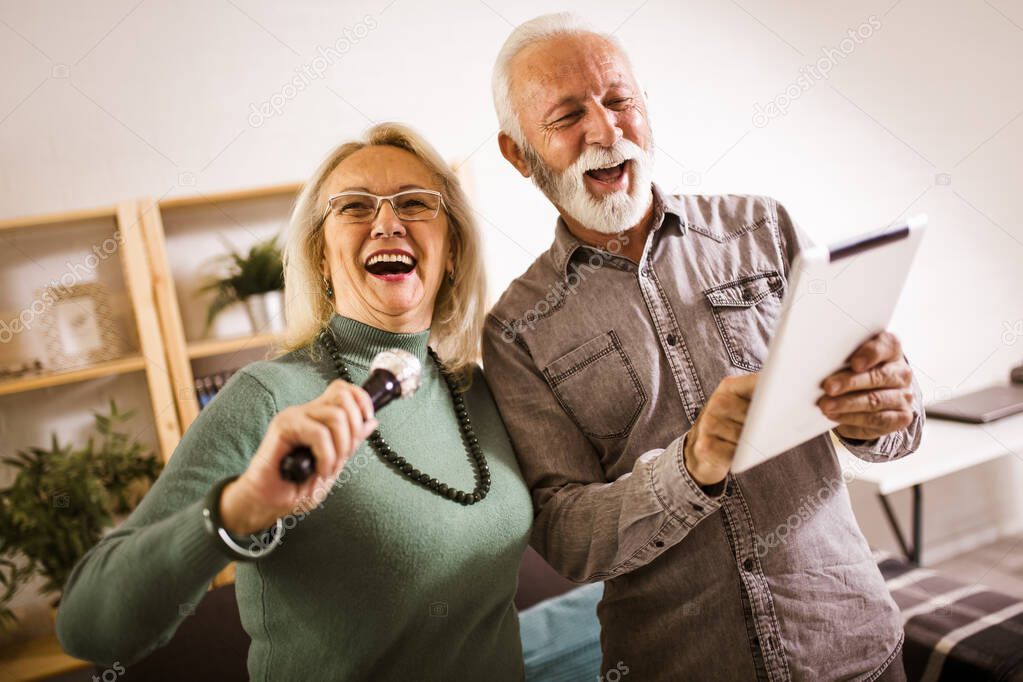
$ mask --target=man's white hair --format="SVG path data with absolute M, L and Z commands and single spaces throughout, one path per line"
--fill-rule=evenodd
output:
M 598 30 L 579 16 L 569 12 L 542 15 L 523 23 L 514 29 L 501 48 L 495 64 L 492 79 L 492 95 L 501 130 L 510 137 L 521 148 L 528 148 L 512 99 L 511 62 L 527 46 L 562 35 L 593 34 L 605 39 L 617 48 L 629 65 L 629 57 L 620 40 L 613 35 Z

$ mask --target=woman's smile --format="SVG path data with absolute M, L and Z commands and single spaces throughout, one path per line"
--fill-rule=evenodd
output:
M 400 282 L 410 278 L 415 274 L 418 260 L 410 251 L 398 248 L 374 250 L 366 260 L 364 266 L 367 272 L 374 277 L 385 282 Z

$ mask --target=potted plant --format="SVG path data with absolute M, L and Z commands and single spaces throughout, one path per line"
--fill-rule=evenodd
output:
M 120 412 L 112 399 L 108 414 L 94 413 L 98 442 L 92 435 L 82 449 L 61 444 L 54 433 L 49 448 L 30 447 L 2 460 L 18 470 L 13 484 L 0 491 L 0 625 L 8 628 L 17 620 L 8 605 L 17 590 L 37 575 L 43 577 L 42 594 L 57 594 L 54 606 L 75 564 L 119 518 L 131 511 L 160 473 L 162 465 L 149 449 L 118 428 L 133 416 L 134 411 Z
M 278 236 L 256 243 L 244 256 L 228 244 L 229 253 L 214 259 L 218 263 L 227 264 L 227 275 L 213 278 L 198 290 L 200 294 L 215 292 L 215 296 L 209 306 L 206 324 L 207 333 L 215 317 L 231 304 L 241 301 L 245 304 L 254 331 L 280 331 L 284 327 L 283 306 L 283 292 L 284 280 L 282 252 L 278 244 Z

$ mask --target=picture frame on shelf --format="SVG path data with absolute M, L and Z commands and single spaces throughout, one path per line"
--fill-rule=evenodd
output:
M 40 331 L 43 335 L 47 369 L 62 370 L 119 358 L 124 354 L 124 347 L 117 323 L 111 311 L 108 294 L 101 284 L 94 282 L 73 285 L 62 289 L 36 292 L 41 300 L 53 300 L 41 317 Z

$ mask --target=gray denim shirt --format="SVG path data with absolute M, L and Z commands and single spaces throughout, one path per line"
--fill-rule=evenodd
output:
M 681 441 L 709 396 L 724 376 L 759 371 L 779 313 L 792 259 L 809 241 L 774 199 L 754 196 L 665 196 L 654 186 L 654 223 L 638 265 L 608 250 L 585 247 L 559 220 L 553 246 L 513 282 L 489 315 L 483 343 L 485 371 L 515 448 L 536 509 L 531 544 L 561 573 L 577 582 L 606 581 L 598 613 L 602 626 L 603 672 L 624 664 L 635 680 L 770 680 L 875 679 L 902 647 L 902 621 L 856 522 L 830 434 L 821 435 L 749 471 L 729 477 L 720 495 L 708 495 L 688 474 L 681 455 Z M 908 428 L 869 442 L 844 443 L 857 457 L 884 462 L 910 454 L 919 444 L 923 421 L 920 391 L 914 380 L 916 416 Z

